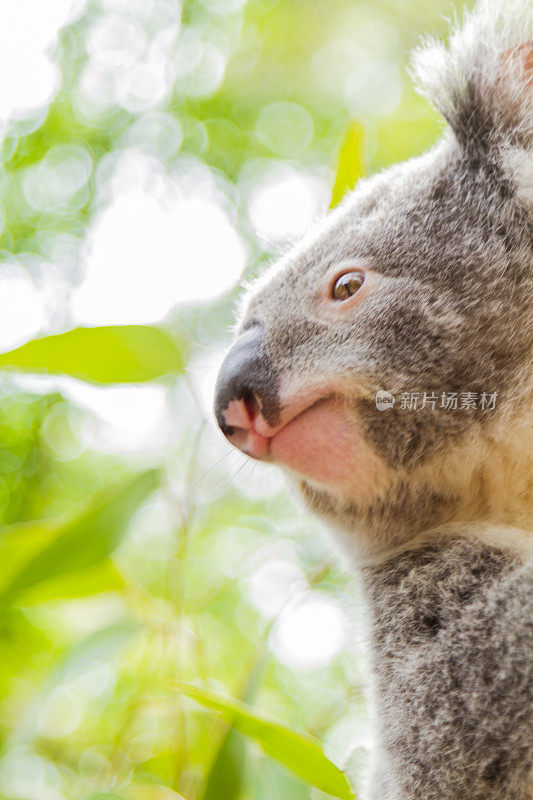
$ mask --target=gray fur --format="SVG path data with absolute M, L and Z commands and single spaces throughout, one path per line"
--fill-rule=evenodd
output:
M 422 87 L 451 125 L 432 152 L 366 180 L 299 245 L 250 291 L 240 330 L 259 324 L 263 329 L 262 378 L 277 387 L 284 374 L 298 377 L 303 384 L 329 386 L 336 381 L 368 443 L 384 465 L 385 476 L 367 497 L 345 497 L 296 475 L 291 476 L 309 507 L 331 523 L 362 567 L 374 626 L 373 651 L 380 736 L 378 770 L 372 800 L 525 800 L 532 797 L 531 766 L 531 572 L 527 565 L 533 515 L 532 343 L 533 339 L 533 92 L 512 49 L 533 38 L 533 6 L 526 0 L 483 1 L 447 49 L 430 42 L 416 57 L 415 72 Z M 318 306 L 317 287 L 333 264 L 364 264 L 381 276 L 380 288 L 347 316 L 325 319 Z M 498 392 L 498 406 L 494 412 L 454 410 L 377 411 L 373 394 L 379 387 L 394 392 L 455 391 Z M 274 402 L 265 413 L 273 425 L 279 410 Z
M 533 647 L 533 604 L 530 592 L 532 570 L 507 551 L 458 536 L 432 542 L 363 571 L 372 610 L 378 714 L 381 720 L 381 745 L 387 765 L 384 775 L 376 774 L 378 789 L 373 791 L 375 800 L 398 797 L 425 800 L 466 797 L 470 800 L 527 800 L 531 795 L 529 785 L 532 689 L 530 664 Z

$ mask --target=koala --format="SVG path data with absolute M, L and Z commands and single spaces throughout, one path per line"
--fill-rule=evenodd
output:
M 370 621 L 377 745 L 370 799 L 379 800 L 517 800 L 532 799 L 533 510 L 533 6 L 529 0 L 482 0 L 445 45 L 428 40 L 414 56 L 414 74 L 420 88 L 446 119 L 443 135 L 430 152 L 364 180 L 248 291 L 235 340 L 220 369 L 215 394 L 215 418 L 230 443 L 252 458 L 278 464 L 310 510 L 326 521 L 346 549 L 362 579 Z

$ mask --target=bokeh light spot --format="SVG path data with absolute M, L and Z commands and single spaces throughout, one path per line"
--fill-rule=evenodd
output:
M 58 69 L 49 56 L 49 46 L 55 39 L 60 28 L 76 14 L 80 12 L 85 4 L 71 0 L 18 0 L 14 2 L 0 2 L 0 73 L 3 77 L 0 86 L 0 119 L 6 119 L 15 111 L 19 112 L 39 106 L 50 100 L 58 87 L 60 76 Z
M 346 642 L 348 625 L 344 612 L 332 598 L 316 593 L 309 593 L 301 602 L 288 608 L 282 615 L 274 629 L 271 638 L 273 650 L 281 661 L 297 669 L 309 670 L 324 666 L 331 662 L 334 657 L 340 653 Z
M 14 262 L 6 262 L 1 265 L 0 274 L 0 350 L 7 350 L 21 344 L 39 332 L 45 323 L 45 308 L 43 298 L 36 285 L 25 269 Z
M 267 243 L 280 243 L 304 234 L 327 203 L 327 193 L 324 185 L 319 178 L 285 164 L 279 164 L 259 175 L 250 192 L 249 214 L 252 225 L 258 236 Z
M 402 92 L 402 80 L 397 66 L 391 62 L 383 61 L 367 61 L 353 70 L 347 79 L 345 86 L 345 102 L 351 116 L 358 118 L 365 117 L 386 117 L 394 113 L 400 103 Z
M 261 111 L 256 124 L 256 135 L 263 145 L 280 157 L 292 157 L 298 155 L 308 146 L 313 134 L 313 121 L 308 111 L 299 104 L 292 102 L 277 102 L 269 105 Z
M 137 190 L 116 199 L 102 214 L 92 230 L 90 251 L 87 262 L 87 277 L 73 298 L 73 312 L 80 322 L 92 324 L 120 324 L 156 322 L 161 319 L 177 304 L 195 300 L 208 301 L 225 291 L 238 279 L 246 263 L 246 247 L 225 212 L 210 200 L 175 198 L 166 205 L 147 194 Z

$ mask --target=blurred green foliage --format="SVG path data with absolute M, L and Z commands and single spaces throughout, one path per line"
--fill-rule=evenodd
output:
M 89 328 L 76 328 L 56 335 L 34 339 L 11 351 L 0 354 L 0 367 L 13 367 L 19 370 L 65 374 L 87 381 L 104 384 L 140 382 L 152 380 L 170 374 L 175 375 L 182 372 L 186 355 L 186 343 L 176 341 L 161 329 L 148 326 L 104 326 Z
M 182 0 L 89 0 L 60 34 L 53 57 L 61 70 L 60 90 L 43 109 L 15 114 L 5 127 L 0 151 L 1 257 L 53 297 L 42 337 L 2 355 L 0 420 L 0 799 L 20 800 L 306 800 L 349 795 L 347 780 L 334 764 L 340 765 L 357 790 L 365 778 L 370 743 L 363 687 L 367 677 L 362 633 L 356 631 L 315 658 L 307 636 L 301 661 L 295 648 L 305 609 L 331 614 L 344 631 L 361 616 L 356 585 L 318 526 L 304 517 L 281 487 L 264 489 L 273 476 L 255 481 L 248 465 L 229 458 L 209 419 L 200 384 L 228 340 L 237 287 L 210 303 L 190 304 L 169 315 L 163 328 L 134 326 L 76 329 L 68 298 L 83 277 L 86 237 L 97 212 L 111 201 L 112 165 L 128 148 L 146 154 L 168 175 L 179 176 L 193 163 L 209 169 L 250 248 L 248 274 L 255 274 L 277 249 L 258 235 L 248 212 L 249 186 L 264 169 L 281 164 L 317 177 L 337 202 L 358 177 L 424 151 L 438 136 L 442 124 L 405 77 L 407 54 L 423 32 L 443 33 L 454 8 L 448 2 L 335 0 Z M 93 413 L 78 399 L 74 382 L 22 377 L 17 368 L 102 383 L 147 382 L 163 395 L 168 420 L 163 439 L 124 449 L 107 441 Z M 121 46 L 101 44 L 110 21 L 133 38 Z M 185 682 L 205 687 L 194 691 L 209 709 L 193 702 L 181 688 Z M 235 700 L 229 719 L 210 691 Z M 142 38 L 145 60 L 138 67 L 134 48 Z M 131 395 L 121 395 L 126 418 Z M 124 83 L 126 70 L 140 69 Z M 283 735 L 295 744 L 292 756 Z
M 357 122 L 353 122 L 349 126 L 340 147 L 335 179 L 330 206 L 334 207 L 339 204 L 348 191 L 353 190 L 356 184 L 366 173 L 364 162 L 364 127 Z

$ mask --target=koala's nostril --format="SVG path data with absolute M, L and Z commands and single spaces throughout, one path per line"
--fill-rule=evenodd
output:
M 251 429 L 255 418 L 260 414 L 273 416 L 277 407 L 277 381 L 270 367 L 263 343 L 263 328 L 259 325 L 255 325 L 241 334 L 229 351 L 221 367 L 217 380 L 215 391 L 215 415 L 222 432 L 229 438 L 239 429 Z
M 218 422 L 220 428 L 223 434 L 228 438 L 232 436 L 235 432 L 236 428 L 234 426 L 228 425 L 224 422 Z
M 247 414 L 252 422 L 261 410 L 259 402 L 254 392 L 250 389 L 245 389 L 243 392 L 242 400 Z

